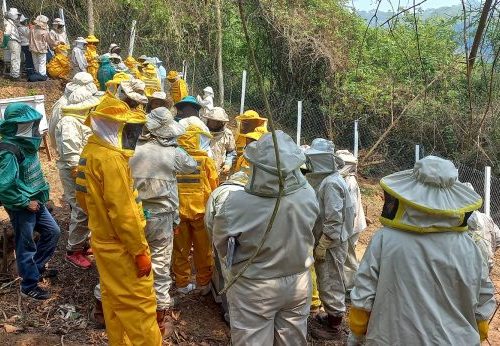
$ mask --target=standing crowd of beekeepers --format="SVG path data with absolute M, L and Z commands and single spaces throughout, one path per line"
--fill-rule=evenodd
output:
M 483 200 L 470 186 L 459 181 L 456 167 L 448 160 L 429 155 L 415 163 L 415 168 L 386 176 L 380 181 L 385 201 L 380 219 L 383 226 L 373 237 L 360 263 L 356 253 L 357 239 L 367 227 L 357 178 L 357 158 L 347 150 L 336 150 L 333 141 L 319 137 L 301 148 L 283 131 L 269 132 L 267 119 L 251 109 L 236 117 L 236 130 L 228 128 L 229 116 L 223 108 L 214 105 L 214 90 L 207 86 L 201 95 L 191 96 L 182 75 L 175 71 L 161 72 L 160 59 L 144 56 L 122 60 L 120 47 L 112 43 L 108 52 L 99 56 L 96 37 L 77 38 L 63 78 L 70 78 L 49 119 L 49 137 L 58 155 L 57 164 L 65 198 L 71 209 L 65 259 L 81 271 L 97 266 L 100 281 L 93 289 L 95 300 L 91 317 L 97 326 L 105 326 L 110 345 L 158 345 L 174 332 L 177 323 L 172 314 L 174 310 L 184 310 L 179 296 L 213 293 L 231 327 L 231 342 L 235 345 L 307 345 L 308 328 L 313 339 L 341 341 L 349 328 L 348 345 L 477 345 L 488 336 L 488 322 L 495 310 L 494 288 L 489 275 L 500 232 L 489 216 L 478 212 Z M 38 155 L 41 138 L 38 128 L 42 115 L 25 103 L 9 104 L 0 125 L 0 201 L 7 211 L 15 232 L 16 259 L 22 297 L 46 301 L 51 295 L 38 282 L 57 276 L 57 270 L 47 265 L 57 246 L 61 230 L 45 205 L 49 198 L 49 186 L 44 177 Z M 13 23 L 3 36 L 13 54 L 16 50 L 17 9 L 10 9 L 6 16 Z M 51 62 L 65 50 L 58 44 Z M 38 67 L 45 58 L 31 54 Z M 33 240 L 34 230 L 41 234 L 37 242 Z M 279 166 L 274 152 L 279 152 Z M 37 17 L 36 22 L 48 22 Z

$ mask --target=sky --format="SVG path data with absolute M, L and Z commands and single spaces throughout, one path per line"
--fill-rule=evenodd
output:
M 461 0 L 428 0 L 419 6 L 424 9 L 432 8 L 436 8 L 455 5 L 461 4 Z M 413 5 L 413 0 L 383 0 L 378 10 L 385 11 L 392 11 L 391 2 L 394 7 L 397 7 L 400 2 L 400 6 L 405 8 Z M 355 8 L 359 10 L 364 10 L 366 11 L 373 10 L 377 7 L 378 0 L 349 0 L 349 2 L 353 3 Z M 416 5 L 423 0 L 415 0 Z

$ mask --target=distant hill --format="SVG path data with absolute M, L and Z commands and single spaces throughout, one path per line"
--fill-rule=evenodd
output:
M 455 6 L 442 7 L 434 9 L 419 10 L 419 14 L 421 15 L 423 19 L 427 19 L 433 17 L 443 17 L 450 18 L 455 17 L 461 14 L 462 10 L 462 5 L 453 5 Z M 380 25 L 395 14 L 391 11 L 377 11 L 377 18 L 372 21 L 372 26 Z M 369 22 L 375 13 L 375 9 L 370 11 L 355 11 L 358 15 Z M 412 13 L 413 9 L 408 12 Z

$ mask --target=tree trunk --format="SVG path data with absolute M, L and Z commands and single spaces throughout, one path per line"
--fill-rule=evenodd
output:
M 221 107 L 225 106 L 224 105 L 224 85 L 223 73 L 222 50 L 222 37 L 223 33 L 222 28 L 222 21 L 221 14 L 222 0 L 215 0 L 216 11 L 217 29 L 217 64 L 218 74 L 219 96 L 219 102 Z
M 93 0 L 87 0 L 88 14 L 88 33 L 89 35 L 93 35 L 95 34 L 94 19 L 94 13 Z
M 467 72 L 469 76 L 472 71 L 479 47 L 482 40 L 483 35 L 489 15 L 492 6 L 493 0 L 485 0 L 481 15 L 475 35 L 474 39 L 469 56 L 469 60 L 467 64 Z

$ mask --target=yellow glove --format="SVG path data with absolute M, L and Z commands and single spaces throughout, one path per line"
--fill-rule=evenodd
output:
M 367 331 L 367 328 L 371 312 L 359 309 L 355 307 L 351 306 L 348 318 L 348 322 L 351 332 L 356 335 L 359 336 L 365 335 Z
M 489 325 L 487 320 L 483 320 L 481 321 L 477 321 L 477 324 L 480 337 L 480 341 L 482 341 L 486 340 L 488 336 L 489 326 Z
M 318 244 L 314 250 L 314 259 L 319 262 L 323 262 L 325 260 L 326 254 L 327 249 L 330 247 L 333 242 L 334 241 L 324 234 L 320 237 Z

